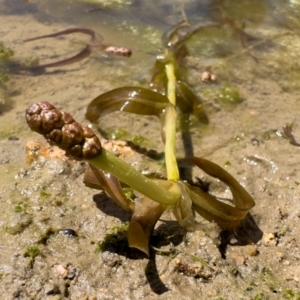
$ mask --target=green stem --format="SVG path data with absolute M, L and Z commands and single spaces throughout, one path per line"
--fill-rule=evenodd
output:
M 167 95 L 170 102 L 175 106 L 176 106 L 176 84 L 175 69 L 173 61 L 172 60 L 166 64 L 165 67 L 168 80 L 167 91 Z
M 167 173 L 167 178 L 170 180 L 174 181 L 178 181 L 179 179 L 179 172 L 177 164 L 176 155 L 175 143 L 176 139 L 176 129 L 175 127 L 176 123 L 177 115 L 175 107 L 171 104 L 170 104 L 165 108 L 164 117 L 164 124 L 165 146 L 165 158 Z
M 97 157 L 87 161 L 91 164 L 103 171 L 110 173 L 115 176 L 121 181 L 130 186 L 137 191 L 141 193 L 147 197 L 153 200 L 162 204 L 168 205 L 172 205 L 176 204 L 179 200 L 181 196 L 180 190 L 176 183 L 170 181 L 163 183 L 164 187 L 158 182 L 150 179 L 141 174 L 141 173 L 121 159 L 116 156 L 112 153 L 102 148 L 102 153 Z
M 170 180 L 176 181 L 180 180 L 176 157 L 176 150 L 175 146 L 176 138 L 176 123 L 177 115 L 175 107 L 176 107 L 176 78 L 175 73 L 174 60 L 173 59 L 165 65 L 166 74 L 168 81 L 167 95 L 171 105 L 167 106 L 165 110 L 164 122 L 165 140 L 165 157 L 167 173 L 167 178 Z

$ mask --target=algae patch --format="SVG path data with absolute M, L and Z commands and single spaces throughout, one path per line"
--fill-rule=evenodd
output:
M 109 249 L 118 249 L 123 250 L 123 249 L 128 247 L 127 236 L 127 234 L 129 223 L 127 222 L 120 225 L 121 226 L 116 226 L 112 227 L 108 233 L 104 237 L 103 241 L 98 242 L 97 245 L 96 252 L 103 252 Z
M 14 216 L 11 222 L 5 226 L 5 231 L 10 234 L 13 235 L 14 235 L 18 234 L 22 232 L 31 224 L 33 220 L 31 215 L 24 213 L 18 213 L 18 214 Z
M 36 245 L 31 245 L 27 247 L 24 252 L 24 257 L 28 257 L 29 259 L 29 266 L 32 268 L 35 261 L 35 258 L 41 254 L 39 247 Z

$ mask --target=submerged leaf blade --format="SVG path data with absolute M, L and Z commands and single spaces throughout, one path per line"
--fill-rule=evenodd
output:
M 208 124 L 209 120 L 207 115 L 204 109 L 202 100 L 190 89 L 186 83 L 182 81 L 178 81 L 177 84 L 177 100 L 178 106 L 183 113 L 188 113 L 194 115 L 200 122 L 204 124 Z
M 94 99 L 88 106 L 86 114 L 86 118 L 90 121 L 93 122 L 97 121 L 100 117 L 115 111 L 124 111 L 126 112 L 144 115 L 152 115 L 159 116 L 169 101 L 166 97 L 156 92 L 152 91 L 148 89 L 137 87 L 121 87 L 102 94 Z

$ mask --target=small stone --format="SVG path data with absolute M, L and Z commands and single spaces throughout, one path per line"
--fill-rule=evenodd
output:
M 210 80 L 211 75 L 209 71 L 204 71 L 201 75 L 201 81 L 206 83 L 207 82 L 211 81 Z
M 76 277 L 77 273 L 77 269 L 71 265 L 69 266 L 68 267 L 68 273 L 67 278 L 71 280 L 72 280 Z
M 63 229 L 60 231 L 63 235 L 77 237 L 78 235 L 76 231 L 72 229 Z
M 246 258 L 244 256 L 240 255 L 238 256 L 236 256 L 235 259 L 238 265 L 245 265 L 246 263 Z
M 66 278 L 68 275 L 68 271 L 63 265 L 59 265 L 57 266 L 56 267 L 56 271 L 58 275 L 64 278 Z
M 276 252 L 276 256 L 279 260 L 283 260 L 285 258 L 285 254 L 281 252 Z
M 265 233 L 263 237 L 264 243 L 266 244 L 270 244 L 274 242 L 275 236 L 273 233 Z
M 160 276 L 160 278 L 162 281 L 166 280 L 166 276 L 167 275 L 163 274 Z

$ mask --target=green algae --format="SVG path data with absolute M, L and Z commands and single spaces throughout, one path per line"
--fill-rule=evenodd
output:
M 15 207 L 14 210 L 16 213 L 26 212 L 27 203 L 22 202 L 24 201 L 19 201 Z
M 120 224 L 122 225 L 112 227 L 109 231 L 105 236 L 103 240 L 97 243 L 96 252 L 96 253 L 105 251 L 112 248 L 115 249 L 115 248 L 120 249 L 127 248 L 128 246 L 127 237 L 127 233 L 129 225 L 129 221 L 125 223 Z
M 228 84 L 224 84 L 219 91 L 218 98 L 219 101 L 224 104 L 230 105 L 234 105 L 238 104 L 242 102 L 242 97 L 240 92 L 237 87 L 236 87 L 231 84 L 227 83 Z
M 134 190 L 130 187 L 126 187 L 122 188 L 122 190 L 126 198 L 132 201 L 133 201 L 135 197 L 134 192 Z
M 6 232 L 12 235 L 16 235 L 21 233 L 28 227 L 29 227 L 33 220 L 31 215 L 27 214 L 23 212 L 21 212 L 16 215 L 13 218 L 4 228 Z
M 50 198 L 52 196 L 51 193 L 46 192 L 44 189 L 41 189 L 39 193 L 41 200 L 45 200 Z
M 39 247 L 36 245 L 31 245 L 26 248 L 24 253 L 24 257 L 31 257 L 29 258 L 34 259 L 41 253 Z
M 4 42 L 0 42 L 0 60 L 4 60 L 6 61 L 10 59 L 11 59 L 14 54 L 14 51 L 11 49 L 7 47 L 2 43 Z
M 29 266 L 32 268 L 34 264 L 35 260 L 37 256 L 41 255 L 41 252 L 38 246 L 34 244 L 27 247 L 24 252 L 24 257 L 28 257 L 29 259 Z
M 287 288 L 289 289 L 285 289 L 283 292 L 283 297 L 284 299 L 293 300 L 300 300 L 300 292 L 298 291 L 296 292 L 291 289 Z
M 258 293 L 260 294 L 256 294 L 253 299 L 256 300 L 262 300 L 266 299 L 263 293 Z

